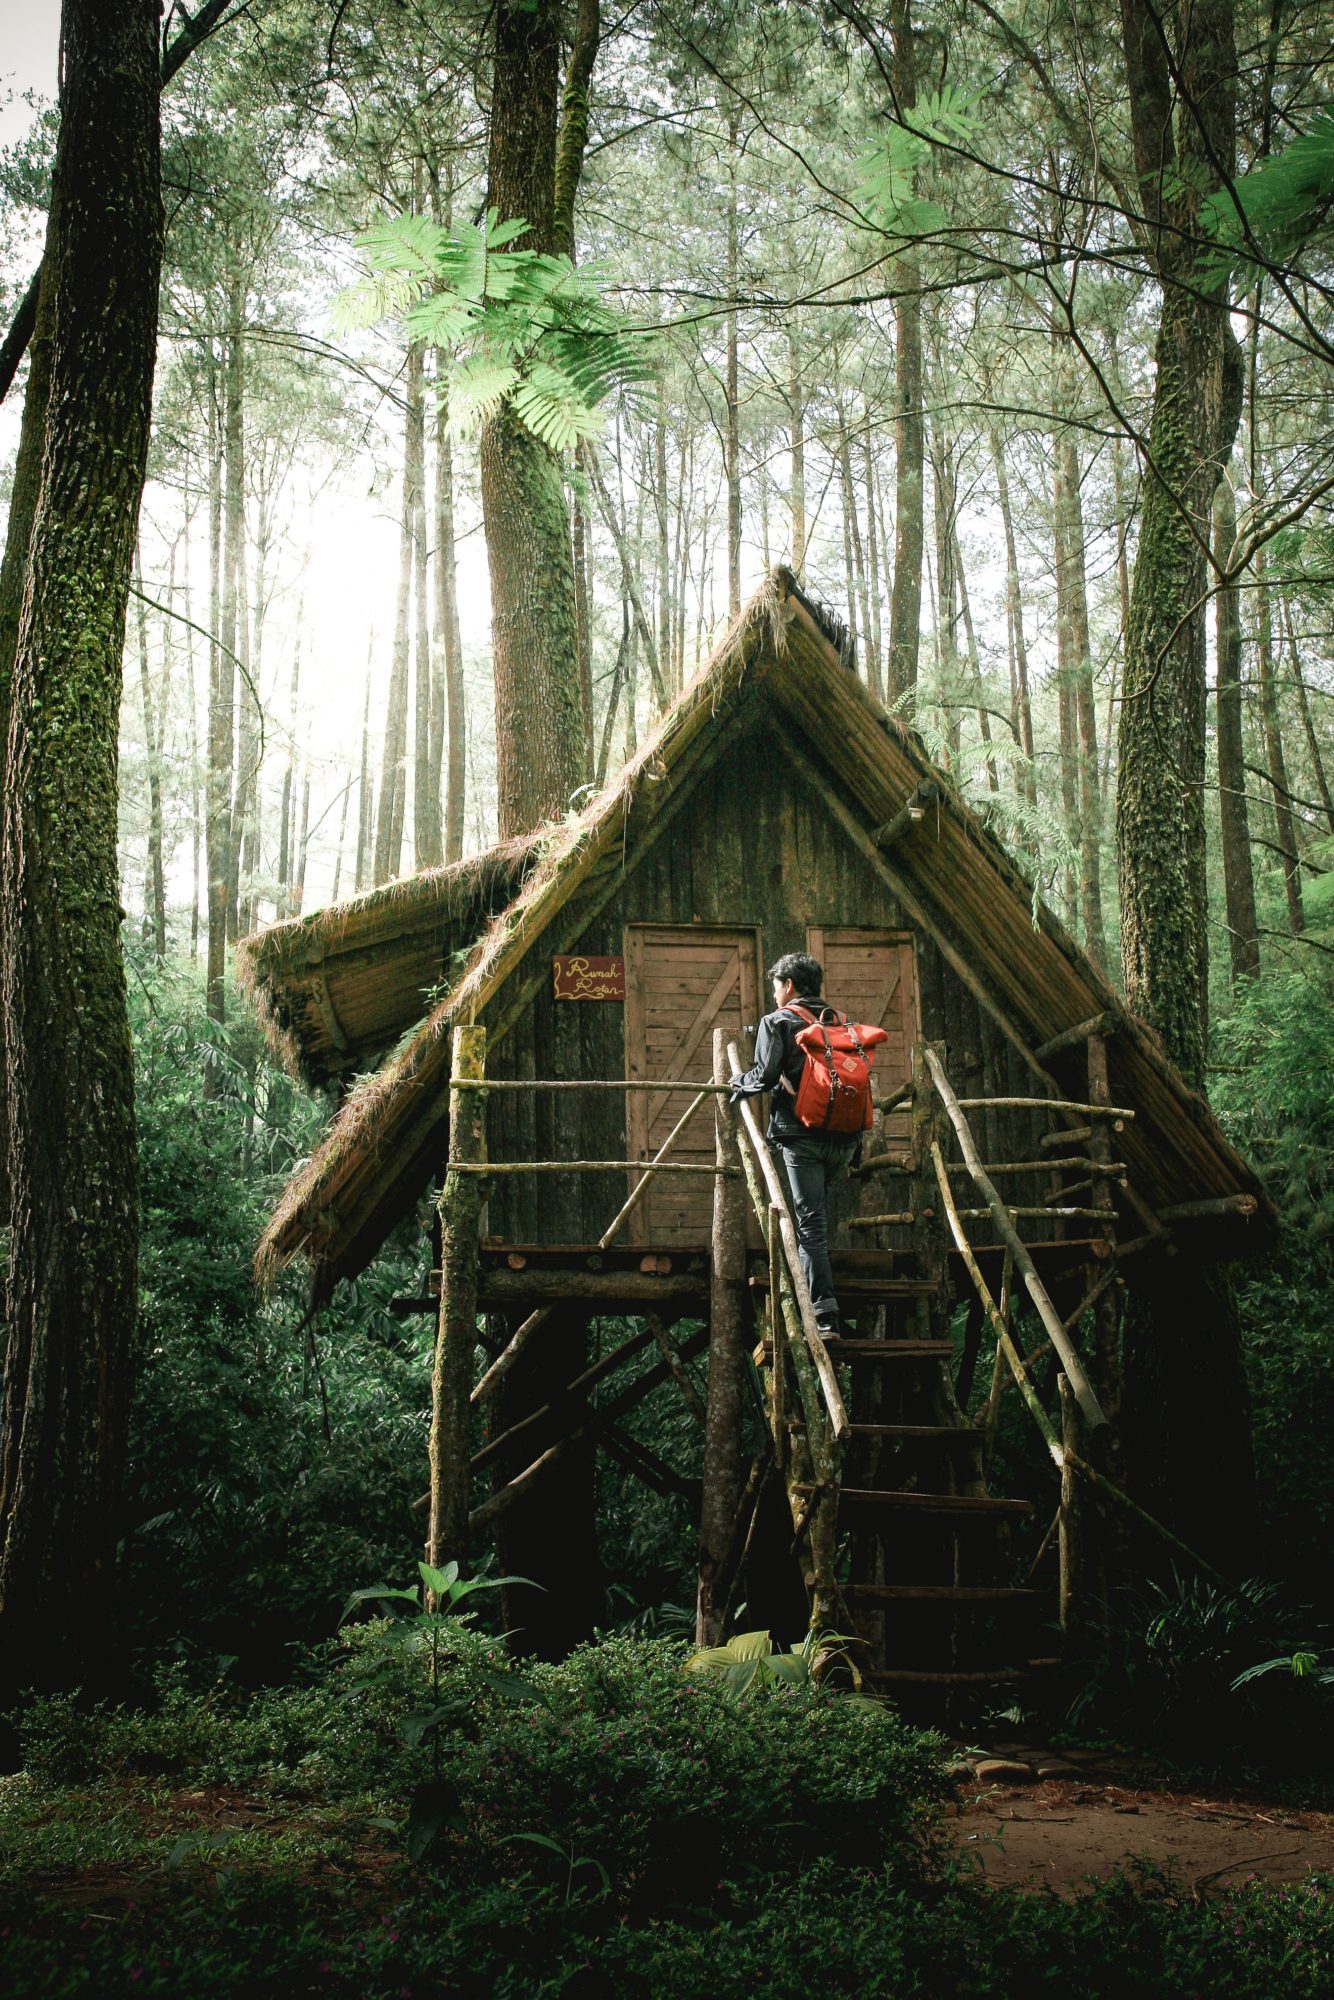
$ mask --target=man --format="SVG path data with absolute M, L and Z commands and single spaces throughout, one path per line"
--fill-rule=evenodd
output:
M 783 1163 L 792 1196 L 799 1254 L 820 1331 L 828 1336 L 839 1332 L 839 1313 L 828 1248 L 828 1185 L 849 1163 L 860 1143 L 860 1134 L 820 1136 L 796 1117 L 793 1106 L 806 1058 L 795 1037 L 808 1023 L 791 1009 L 797 1005 L 817 1014 L 822 1006 L 823 967 L 806 953 L 787 953 L 769 969 L 775 1007 L 758 1025 L 755 1062 L 749 1072 L 732 1077 L 732 1100 L 772 1092 L 767 1138 Z

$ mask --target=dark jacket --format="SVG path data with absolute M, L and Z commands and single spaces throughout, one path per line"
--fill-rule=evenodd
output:
M 772 1092 L 767 1136 L 771 1143 L 779 1144 L 826 1136 L 854 1147 L 860 1144 L 861 1134 L 818 1134 L 796 1117 L 792 1107 L 806 1057 L 794 1038 L 808 1023 L 785 1007 L 765 1016 L 759 1024 L 756 1039 L 756 1059 L 750 1070 L 733 1079 L 733 1099 Z M 827 1001 L 801 997 L 796 1003 L 817 1015 Z

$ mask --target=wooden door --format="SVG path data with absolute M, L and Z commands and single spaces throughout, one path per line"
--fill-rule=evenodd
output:
M 754 929 L 634 925 L 626 928 L 626 1074 L 629 1079 L 684 1080 L 680 1091 L 627 1092 L 627 1134 L 631 1158 L 651 1159 L 688 1106 L 693 1088 L 712 1079 L 712 1031 L 721 1026 L 744 1045 L 741 1028 L 759 1021 L 759 935 Z M 711 1235 L 713 1181 L 705 1175 L 669 1175 L 657 1180 L 633 1214 L 628 1232 L 635 1242 L 708 1248 Z M 711 1099 L 696 1114 L 668 1156 L 685 1164 L 712 1165 L 716 1153 Z
M 877 1097 L 887 1096 L 910 1075 L 912 1047 L 920 1032 L 912 934 L 880 930 L 824 927 L 807 930 L 808 951 L 824 966 L 824 992 L 830 1003 L 857 1021 L 885 1027 L 888 1040 L 876 1048 L 875 1089 Z M 890 1150 L 907 1150 L 911 1140 L 911 1111 L 907 1104 L 883 1121 L 883 1139 Z

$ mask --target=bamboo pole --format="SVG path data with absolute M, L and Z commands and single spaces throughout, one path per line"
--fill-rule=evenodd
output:
M 652 1160 L 644 1169 L 643 1175 L 598 1242 L 598 1250 L 607 1248 L 620 1228 L 632 1212 L 648 1187 L 650 1175 L 659 1169 L 668 1152 L 709 1093 L 701 1087 Z M 527 1343 L 546 1319 L 549 1308 L 541 1308 L 526 1319 L 515 1332 L 506 1347 L 486 1371 L 471 1393 L 471 1401 L 475 1403 L 495 1385 L 515 1364 Z
M 1100 1429 L 1107 1421 L 1082 1365 L 1051 1302 L 1030 1255 L 980 1162 L 968 1123 L 936 1053 L 928 1044 L 925 1049 L 926 1061 L 978 1190 L 986 1202 L 995 1228 L 1009 1248 L 1042 1323 L 1062 1363 L 1090 1429 Z M 947 1204 L 956 1241 L 962 1252 L 967 1240 L 949 1194 L 949 1182 L 938 1147 L 933 1147 L 938 1181 Z
M 429 1444 L 430 1474 L 430 1515 L 426 1551 L 427 1564 L 438 1569 L 451 1560 L 466 1564 L 469 1523 L 469 1393 L 477 1335 L 478 1242 L 483 1190 L 478 1179 L 448 1172 L 438 1204 L 441 1224 L 441 1286 L 432 1379 L 432 1413 Z M 452 1147 L 462 1161 L 475 1165 L 485 1154 L 484 1100 L 452 1090 L 449 1110 Z M 486 1030 L 480 1024 L 454 1028 L 451 1067 L 452 1080 L 481 1076 L 485 1066 Z
M 709 1289 L 710 1304 L 707 1401 L 699 1413 L 704 1428 L 695 1642 L 704 1647 L 720 1639 L 727 1581 L 720 1583 L 741 1487 L 741 1457 L 747 1304 L 744 1193 L 737 1183 L 740 1177 L 736 1114 L 723 1095 L 714 1094 L 716 1176 L 713 1195 Z M 715 1028 L 712 1039 L 712 1068 L 716 1093 L 731 1086 L 726 1032 Z
M 849 1435 L 849 1424 L 834 1370 L 816 1325 L 813 1306 L 800 1264 L 797 1237 L 776 1164 L 761 1134 L 752 1101 L 743 1097 L 740 1101 L 743 1128 L 768 1189 L 770 1200 L 779 1211 L 780 1229 L 795 1303 L 808 1349 L 819 1379 L 835 1437 L 840 1442 Z M 728 1044 L 728 1058 L 735 1074 L 743 1069 L 735 1042 Z
M 986 1098 L 963 1098 L 954 1100 L 960 1109 L 1028 1108 L 1054 1112 L 1082 1113 L 1093 1118 L 1133 1120 L 1136 1114 L 1133 1110 L 1123 1107 L 1092 1105 L 1081 1102 L 1021 1096 L 998 1096 Z M 1072 1135 L 1067 1131 L 1060 1136 L 1067 1141 Z

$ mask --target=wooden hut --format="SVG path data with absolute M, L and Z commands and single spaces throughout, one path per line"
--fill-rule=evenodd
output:
M 1164 1256 L 1233 1257 L 1266 1244 L 1274 1221 L 1261 1186 L 1210 1113 L 905 725 L 885 712 L 844 660 L 839 630 L 781 570 L 768 580 L 623 774 L 581 815 L 518 844 L 265 931 L 242 945 L 243 974 L 268 1033 L 301 1078 L 346 1090 L 323 1143 L 286 1189 L 258 1248 L 260 1277 L 306 1257 L 317 1302 L 372 1259 L 392 1228 L 442 1182 L 440 1253 L 414 1307 L 439 1309 L 430 1548 L 442 1559 L 549 1490 L 561 1458 L 612 1436 L 617 1398 L 576 1373 L 515 1419 L 523 1435 L 507 1456 L 467 1432 L 479 1312 L 491 1315 L 496 1380 L 528 1353 L 562 1350 L 555 1330 L 613 1313 L 630 1316 L 626 1359 L 656 1343 L 662 1361 L 640 1381 L 676 1377 L 690 1396 L 689 1355 L 709 1350 L 701 1532 L 701 1631 L 716 1633 L 756 1546 L 764 1492 L 782 1494 L 815 1618 L 859 1621 L 885 1680 L 947 1682 L 1015 1669 L 967 1640 L 985 1613 L 988 1645 L 1014 1652 L 995 1616 L 1023 1595 L 1005 1571 L 1006 1526 L 1025 1506 L 988 1491 L 986 1458 L 1003 1389 L 1017 1381 L 1062 1470 L 1064 1608 L 1078 1590 L 1077 1492 L 1101 1469 L 1117 1401 L 1117 1318 L 1121 1288 Z M 768 1004 L 765 964 L 793 948 L 814 953 L 834 1003 L 889 1030 L 877 1067 L 878 1120 L 841 1210 L 834 1265 L 856 1336 L 824 1344 L 815 1333 L 772 1160 L 716 1087 Z M 1022 1309 L 1057 1358 L 1064 1401 L 1049 1416 L 1009 1333 Z M 747 1471 L 741 1386 L 756 1369 L 768 1428 Z M 965 1411 L 985 1341 L 991 1389 L 971 1421 Z

